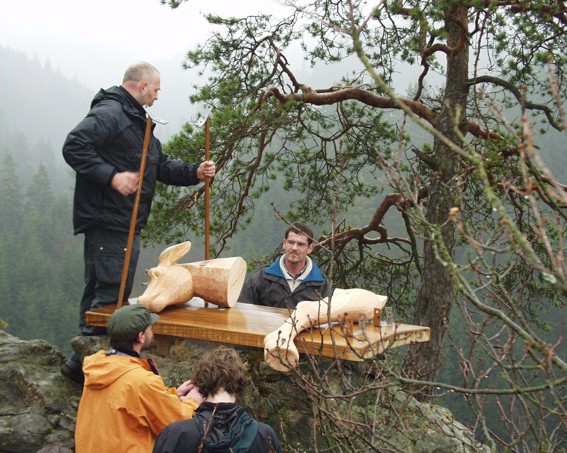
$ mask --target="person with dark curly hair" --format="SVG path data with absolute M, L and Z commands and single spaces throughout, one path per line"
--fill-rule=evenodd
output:
M 235 403 L 237 396 L 241 395 L 250 382 L 247 372 L 247 368 L 233 348 L 221 346 L 204 354 L 194 366 L 192 382 L 204 398 L 204 402 L 200 405 L 192 419 L 175 422 L 166 427 L 159 435 L 154 446 L 153 453 L 193 453 L 222 452 L 279 453 L 283 452 L 276 434 L 271 426 L 257 421 L 241 406 Z

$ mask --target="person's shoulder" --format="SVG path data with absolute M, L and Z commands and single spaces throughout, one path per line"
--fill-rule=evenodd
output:
M 155 374 L 147 363 L 146 359 L 128 356 L 121 356 L 122 362 L 120 365 L 124 371 L 124 374 L 130 379 L 138 380 L 140 384 L 140 388 L 153 388 L 158 390 L 161 392 L 167 388 L 164 383 L 162 378 L 159 374 Z
M 90 364 L 105 359 L 107 356 L 107 351 L 105 350 L 100 350 L 90 355 L 85 356 L 83 360 L 84 365 L 85 364 Z
M 119 101 L 110 99 L 105 99 L 92 106 L 87 116 L 88 117 L 94 118 L 103 124 L 113 125 L 118 123 L 123 116 L 121 113 L 123 109 L 122 105 Z
M 136 106 L 133 105 L 128 93 L 121 86 L 114 86 L 107 89 L 102 89 L 96 94 L 91 103 L 90 115 L 116 115 L 125 109 L 134 112 L 136 111 Z
M 193 418 L 189 419 L 179 420 L 171 423 L 163 430 L 166 431 L 185 431 L 193 428 L 193 427 L 196 423 L 196 418 Z
M 109 103 L 121 102 L 119 101 L 123 98 L 123 94 L 118 86 L 114 86 L 107 89 L 102 88 L 96 93 L 91 102 L 91 109 L 97 108 L 102 105 L 106 105 Z
M 283 276 L 283 273 L 281 269 L 280 263 L 280 259 L 276 259 L 275 261 L 268 265 L 267 265 L 259 270 L 264 274 L 272 275 Z
M 179 420 L 171 423 L 164 428 L 157 437 L 153 452 L 154 453 L 160 453 L 182 451 L 194 451 L 197 446 L 196 441 L 201 438 L 195 419 L 188 419 L 186 420 Z
M 159 436 L 161 440 L 168 439 L 172 441 L 175 440 L 183 439 L 186 441 L 188 438 L 191 439 L 199 437 L 200 435 L 197 423 L 197 418 L 193 418 L 175 421 L 166 426 L 162 431 Z
M 305 279 L 305 281 L 313 281 L 326 283 L 327 279 L 327 278 L 323 273 L 315 261 L 311 260 L 311 268 L 308 275 Z

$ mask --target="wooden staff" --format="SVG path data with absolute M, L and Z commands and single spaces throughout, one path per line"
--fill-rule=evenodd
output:
M 207 176 L 205 176 L 205 261 L 210 259 L 210 190 L 210 178 Z M 208 161 L 210 158 L 210 116 L 207 116 L 205 123 L 205 161 Z M 204 306 L 208 308 L 208 303 L 206 300 Z
M 152 124 L 152 119 L 148 114 L 146 125 L 144 140 L 141 159 L 139 173 L 139 180 L 130 225 L 128 238 L 125 257 L 122 274 L 121 282 L 117 304 L 117 309 L 122 308 L 126 282 L 128 274 L 133 242 L 134 237 L 139 205 L 142 191 L 143 180 L 145 172 L 147 156 L 151 134 Z
M 210 260 L 210 239 L 209 235 L 210 225 L 210 179 L 207 175 L 205 178 L 205 260 Z M 208 116 L 205 123 L 205 161 L 210 160 L 210 116 Z

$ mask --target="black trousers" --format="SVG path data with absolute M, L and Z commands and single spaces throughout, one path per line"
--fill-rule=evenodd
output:
M 128 233 L 98 228 L 89 230 L 85 234 L 84 247 L 85 285 L 80 306 L 80 325 L 81 335 L 98 335 L 106 333 L 106 329 L 85 325 L 85 315 L 87 311 L 107 305 L 117 303 L 120 290 L 128 237 Z M 136 267 L 140 251 L 140 235 L 136 234 L 133 241 L 128 274 L 125 286 L 124 301 L 128 298 L 132 290 Z

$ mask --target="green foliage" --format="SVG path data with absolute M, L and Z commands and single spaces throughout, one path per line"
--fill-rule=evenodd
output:
M 567 290 L 564 262 L 565 192 L 564 138 L 549 140 L 550 131 L 565 131 L 562 108 L 567 95 L 565 76 L 566 23 L 561 2 L 407 1 L 360 3 L 313 0 L 291 9 L 289 16 L 277 21 L 265 13 L 243 19 L 206 16 L 214 32 L 209 40 L 188 53 L 186 67 L 204 75 L 191 100 L 212 106 L 213 156 L 220 169 L 213 185 L 212 215 L 217 254 L 264 226 L 271 205 L 276 220 L 310 222 L 322 231 L 315 258 L 338 287 L 362 287 L 387 294 L 401 317 L 431 326 L 431 342 L 411 348 L 399 378 L 418 377 L 407 381 L 430 396 L 435 388 L 459 387 L 452 403 L 475 428 L 477 436 L 494 448 L 508 444 L 525 452 L 549 442 L 560 449 L 566 407 L 557 395 L 565 391 L 565 350 L 560 319 L 551 319 L 549 313 L 565 309 Z M 148 236 L 159 240 L 171 230 L 170 218 L 180 230 L 199 231 L 204 198 L 168 191 L 160 192 L 160 204 Z M 170 146 L 185 159 L 192 149 L 203 148 L 203 132 L 188 128 Z M 251 246 L 247 254 L 267 259 L 264 240 Z M 310 64 L 311 72 L 298 69 L 301 58 Z M 507 419 L 501 427 L 490 421 L 500 417 Z M 435 383 L 438 370 L 443 381 Z M 333 67 L 341 71 L 331 78 Z M 514 417 L 505 418 L 514 407 Z

